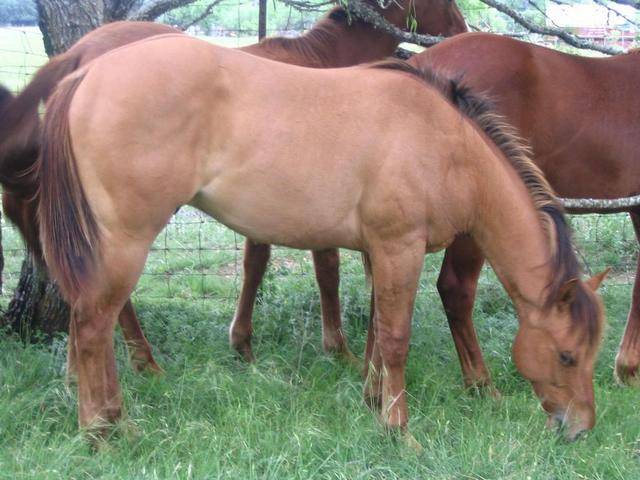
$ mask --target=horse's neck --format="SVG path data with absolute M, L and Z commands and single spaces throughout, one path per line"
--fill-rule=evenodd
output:
M 331 68 L 344 67 L 381 59 L 391 55 L 399 43 L 389 34 L 377 30 L 372 26 L 357 21 L 352 25 L 338 21 L 324 20 L 302 36 L 281 42 L 270 40 L 242 49 L 253 54 L 276 60 L 308 67 L 323 68 Z
M 506 164 L 506 159 L 501 158 L 497 169 L 479 171 L 479 194 L 481 201 L 477 203 L 475 211 L 477 221 L 473 222 L 472 234 L 521 314 L 531 308 L 541 308 L 544 303 L 546 289 L 551 278 L 551 262 L 552 248 L 551 239 L 539 213 L 536 209 L 526 188 L 515 171 Z M 493 163 L 498 163 L 496 158 Z
M 324 56 L 327 60 L 325 67 L 344 67 L 381 59 L 390 56 L 398 46 L 399 42 L 389 34 L 380 31 L 368 24 L 354 20 L 354 25 L 343 23 L 333 25 L 333 34 L 328 37 L 321 48 Z M 311 37 L 312 31 L 302 37 L 301 41 Z

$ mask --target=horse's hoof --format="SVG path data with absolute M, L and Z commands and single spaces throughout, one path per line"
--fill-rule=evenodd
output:
M 489 397 L 499 402 L 502 398 L 500 391 L 495 387 L 491 381 L 492 380 L 485 379 L 477 381 L 467 385 L 468 390 L 477 396 L 484 397 Z
M 251 344 L 248 342 L 240 344 L 233 344 L 232 346 L 237 353 L 245 362 L 250 363 L 255 363 L 255 358 L 252 352 Z
M 370 393 L 365 390 L 364 397 L 364 402 L 374 413 L 379 414 L 381 410 L 382 402 L 382 395 L 380 394 Z
M 353 368 L 360 371 L 363 369 L 363 361 L 357 357 L 345 346 L 344 348 L 338 351 L 331 352 L 336 356 L 337 359 Z
M 402 436 L 402 440 L 405 446 L 417 454 L 421 454 L 424 450 L 422 446 L 407 429 Z
M 153 358 L 146 358 L 142 359 L 136 358 L 131 358 L 131 363 L 135 372 L 140 373 L 147 373 L 156 376 L 164 376 L 165 372 L 155 361 Z
M 622 362 L 623 361 L 616 361 L 615 371 L 614 372 L 615 378 L 620 385 L 627 386 L 640 387 L 640 373 L 638 370 L 638 365 L 633 366 Z

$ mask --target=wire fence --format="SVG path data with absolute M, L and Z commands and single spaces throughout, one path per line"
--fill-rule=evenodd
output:
M 236 302 L 242 278 L 243 238 L 195 209 L 184 207 L 173 218 L 171 222 L 155 241 L 135 295 L 147 298 L 179 299 L 225 302 Z M 607 286 L 627 288 L 634 280 L 638 247 L 632 225 L 626 214 L 573 216 L 571 220 L 574 227 L 580 256 L 588 273 L 594 273 L 608 266 L 613 267 L 614 273 Z M 27 83 L 35 70 L 47 60 L 42 43 L 42 37 L 37 27 L 0 27 L 0 83 L 17 92 Z M 308 253 L 275 247 L 267 277 L 312 283 L 314 277 L 311 257 Z M 2 218 L 2 240 L 5 258 L 4 285 L 0 298 L 4 303 L 10 298 L 17 283 L 24 254 L 24 248 L 16 230 Z M 213 36 L 207 38 L 212 42 L 229 47 L 243 46 L 257 41 L 257 30 L 241 28 L 234 30 L 212 28 Z M 359 254 L 352 252 L 343 252 L 341 278 L 364 288 L 365 284 Z M 422 283 L 429 292 L 433 293 L 442 255 L 431 255 L 425 262 L 425 272 Z M 482 281 L 485 287 L 500 288 L 492 274 L 486 268 Z M 525 39 L 538 43 L 553 45 L 557 40 L 526 34 Z M 283 32 L 290 36 L 302 33 L 301 30 Z M 283 30 L 267 30 L 271 34 L 282 34 Z M 524 36 L 518 32 L 513 32 L 514 36 Z

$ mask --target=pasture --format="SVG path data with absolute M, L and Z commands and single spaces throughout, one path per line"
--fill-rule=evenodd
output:
M 420 455 L 406 449 L 402 443 L 386 435 L 362 401 L 360 373 L 355 369 L 321 353 L 319 302 L 308 253 L 278 249 L 261 290 L 255 316 L 254 351 L 259 361 L 250 367 L 237 359 L 227 344 L 227 332 L 239 286 L 243 238 L 185 208 L 157 240 L 134 298 L 146 333 L 166 374 L 158 378 L 135 375 L 128 366 L 124 346 L 118 337 L 118 361 L 128 415 L 106 447 L 95 455 L 77 430 L 75 391 L 64 384 L 65 340 L 62 336 L 51 344 L 25 345 L 7 335 L 0 336 L 0 477 L 15 478 L 512 478 L 516 479 L 637 478 L 640 474 L 640 421 L 637 390 L 617 387 L 612 376 L 613 357 L 623 330 L 630 299 L 630 281 L 637 244 L 625 215 L 572 217 L 584 261 L 593 272 L 608 264 L 616 269 L 602 290 L 609 322 L 595 375 L 598 421 L 595 429 L 577 442 L 568 444 L 544 428 L 545 418 L 529 384 L 518 375 L 509 356 L 516 324 L 515 314 L 499 283 L 487 268 L 483 273 L 475 313 L 478 333 L 501 400 L 476 395 L 463 389 L 458 362 L 435 286 L 442 254 L 427 256 L 415 313 L 407 376 L 411 417 L 410 430 L 425 449 Z M 341 296 L 346 333 L 354 353 L 362 356 L 368 319 L 369 300 L 359 255 L 343 252 Z M 6 255 L 4 304 L 12 290 L 22 257 L 17 233 L 3 224 L 3 245 Z M 3 71 L 0 81 L 10 83 Z

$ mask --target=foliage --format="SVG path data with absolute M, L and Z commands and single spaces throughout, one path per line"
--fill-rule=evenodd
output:
M 257 30 L 259 9 L 257 2 L 242 0 L 227 0 L 215 8 L 212 13 L 196 23 L 205 34 L 214 34 L 216 30 L 226 30 L 234 32 L 238 35 L 245 35 L 256 34 Z M 319 12 L 301 12 L 280 2 L 272 1 L 267 4 L 267 26 L 269 34 L 273 34 L 277 32 L 296 31 L 301 31 L 309 27 L 319 16 Z M 168 13 L 160 20 L 166 23 L 180 27 L 192 24 L 194 19 L 199 18 L 208 6 L 208 2 L 196 2 Z

